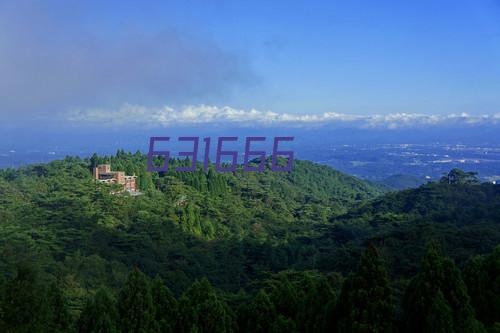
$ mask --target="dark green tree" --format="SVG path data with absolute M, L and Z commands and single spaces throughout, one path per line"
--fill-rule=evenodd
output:
M 328 323 L 335 314 L 332 310 L 332 305 L 335 300 L 335 295 L 330 285 L 324 276 L 313 272 L 304 272 L 301 276 L 298 282 L 297 281 L 300 296 L 299 299 L 298 310 L 296 318 L 297 328 L 302 332 L 323 332 L 328 327 Z
M 234 332 L 234 315 L 224 300 L 219 297 L 214 289 L 206 278 L 194 282 L 188 290 L 181 296 L 180 300 L 181 324 L 180 322 L 179 332 L 222 333 Z
M 155 316 L 158 332 L 167 333 L 176 332 L 178 315 L 178 306 L 177 301 L 171 291 L 166 287 L 161 278 L 158 276 L 153 280 L 151 289 L 153 302 L 155 309 Z
M 264 290 L 260 290 L 250 303 L 243 306 L 239 314 L 239 328 L 244 332 L 252 333 L 265 332 L 270 332 L 275 328 L 277 315 L 274 305 L 267 294 Z
M 47 320 L 48 326 L 46 327 L 49 332 L 59 333 L 63 332 L 67 332 L 71 326 L 72 320 L 70 316 L 67 304 L 67 301 L 58 283 L 54 281 L 50 286 L 47 293 L 46 300 L 46 305 L 48 308 L 48 316 Z
M 123 333 L 149 333 L 155 329 L 155 316 L 153 302 L 148 279 L 138 268 L 134 268 L 129 275 L 125 284 L 119 294 L 118 306 L 120 326 Z
M 441 178 L 440 182 L 442 183 L 451 184 L 477 184 L 480 182 L 477 176 L 477 172 L 466 172 L 460 169 L 456 168 L 455 168 L 451 170 L 451 171 Z
M 435 297 L 432 302 L 432 305 L 429 311 L 429 314 L 424 323 L 424 332 L 447 333 L 454 333 L 453 324 L 453 316 L 452 311 L 444 297 L 441 291 L 438 291 Z
M 6 332 L 15 333 L 47 332 L 47 328 L 49 323 L 47 304 L 44 303 L 44 293 L 37 279 L 37 274 L 35 270 L 28 265 L 22 265 L 17 268 L 17 272 L 13 279 L 7 282 L 4 287 L 1 307 L 2 311 L 2 326 L 1 331 Z
M 300 296 L 299 292 L 294 284 L 290 280 L 289 276 L 286 274 L 279 274 L 277 279 L 272 285 L 272 290 L 270 296 L 272 301 L 275 306 L 278 313 L 286 318 L 290 318 L 294 320 L 297 316 L 299 309 Z
M 94 297 L 88 299 L 77 323 L 79 333 L 117 333 L 118 331 L 117 326 L 118 314 L 115 301 L 107 289 L 103 288 L 99 288 Z
M 478 319 L 488 326 L 492 326 L 496 323 L 500 323 L 500 246 L 497 246 L 491 254 L 484 256 L 478 256 L 473 258 L 468 261 L 464 269 L 464 277 L 471 299 L 472 306 L 475 310 Z
M 287 318 L 281 315 L 278 315 L 277 319 L 270 332 L 273 333 L 294 333 L 299 332 L 297 329 L 295 321 L 290 318 Z
M 90 167 L 93 168 L 97 166 L 99 164 L 100 160 L 97 154 L 95 153 L 91 156 L 90 161 Z
M 411 282 L 407 289 L 403 304 L 405 314 L 406 332 L 423 332 L 430 328 L 437 329 L 429 332 L 440 332 L 445 329 L 450 330 L 448 314 L 451 310 L 451 328 L 452 332 L 468 333 L 473 332 L 484 332 L 482 325 L 475 319 L 465 284 L 462 279 L 460 272 L 451 259 L 442 256 L 438 247 L 435 243 L 431 243 L 428 247 L 418 274 Z M 443 297 L 437 297 L 441 293 Z M 439 313 L 433 313 L 434 309 Z
M 364 252 L 361 257 L 357 272 L 349 276 L 343 284 L 338 304 L 339 328 L 339 332 L 381 332 L 391 332 L 393 328 L 393 307 L 392 294 L 389 279 L 381 257 L 378 251 L 374 246 L 370 245 Z

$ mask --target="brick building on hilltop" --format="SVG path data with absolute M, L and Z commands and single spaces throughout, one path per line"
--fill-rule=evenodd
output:
M 93 177 L 98 181 L 103 183 L 112 184 L 118 184 L 122 185 L 124 190 L 134 193 L 138 192 L 137 189 L 137 176 L 133 175 L 134 176 L 125 175 L 125 171 L 111 171 L 111 164 L 102 164 L 93 168 Z

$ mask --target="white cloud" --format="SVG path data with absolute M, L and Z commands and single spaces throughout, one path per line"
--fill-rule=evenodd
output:
M 401 113 L 382 115 L 354 115 L 331 112 L 320 114 L 301 114 L 279 113 L 268 111 L 236 109 L 228 106 L 222 107 L 203 105 L 190 105 L 175 109 L 169 106 L 155 107 L 147 107 L 139 105 L 126 104 L 115 110 L 96 108 L 75 110 L 66 115 L 67 120 L 75 122 L 106 126 L 119 126 L 138 125 L 152 127 L 170 127 L 178 125 L 223 124 L 237 124 L 243 126 L 315 126 L 328 124 L 368 128 L 385 128 L 392 129 L 410 127 L 421 127 L 442 125 L 457 126 L 470 126 L 486 124 L 500 124 L 500 113 L 489 115 L 469 115 L 465 113 L 460 114 L 436 115 Z

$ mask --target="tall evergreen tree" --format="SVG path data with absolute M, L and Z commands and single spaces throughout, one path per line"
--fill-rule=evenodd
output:
M 432 305 L 429 311 L 429 315 L 425 319 L 423 332 L 448 333 L 454 333 L 453 324 L 453 316 L 452 311 L 450 307 L 444 297 L 441 291 L 438 291 L 433 300 Z
M 462 333 L 480 332 L 484 331 L 481 324 L 475 320 L 466 287 L 457 268 L 451 259 L 441 256 L 438 246 L 432 242 L 428 247 L 421 265 L 420 271 L 410 284 L 407 289 L 404 301 L 406 332 L 436 332 L 449 331 Z M 449 316 L 451 310 L 451 329 Z M 438 296 L 440 293 L 443 297 Z
M 77 324 L 79 333 L 117 333 L 118 331 L 117 326 L 118 314 L 115 301 L 106 288 L 100 288 L 96 293 L 94 297 L 88 300 L 81 314 Z
M 120 326 L 123 333 L 149 333 L 154 330 L 155 326 L 154 318 L 155 316 L 153 303 L 148 278 L 136 267 L 129 275 L 126 282 L 119 295 L 118 305 Z
M 253 333 L 266 332 L 270 332 L 275 328 L 277 315 L 274 305 L 267 294 L 264 290 L 260 290 L 250 303 L 243 306 L 240 311 L 239 318 L 239 328 L 244 332 Z
M 335 295 L 331 287 L 326 279 L 323 275 L 315 274 L 311 272 L 307 272 L 302 275 L 299 284 L 300 292 L 298 312 L 296 321 L 299 331 L 308 333 L 319 332 L 323 332 L 330 318 L 326 316 L 334 316 L 334 312 L 329 312 L 327 308 L 332 306 L 332 301 L 335 301 Z
M 287 318 L 281 315 L 278 315 L 276 322 L 273 326 L 270 332 L 271 333 L 295 333 L 299 332 L 296 326 L 296 325 L 295 321 L 290 318 Z
M 58 283 L 54 282 L 50 286 L 47 293 L 46 302 L 48 309 L 47 331 L 55 333 L 60 333 L 68 331 L 71 325 L 71 319 L 68 308 L 67 301 Z
M 152 297 L 155 310 L 155 316 L 158 332 L 165 333 L 171 333 L 176 332 L 178 315 L 178 306 L 177 301 L 171 291 L 166 287 L 161 278 L 158 276 L 153 280 L 152 287 Z
M 14 333 L 46 332 L 46 328 L 48 325 L 47 306 L 44 302 L 44 293 L 37 279 L 37 273 L 33 268 L 27 265 L 18 266 L 16 276 L 5 284 L 1 307 L 3 320 L 1 331 L 5 332 Z
M 205 278 L 194 282 L 192 286 L 183 294 L 180 300 L 181 323 L 178 331 L 188 333 L 192 332 L 209 333 L 226 333 L 233 332 L 234 328 L 234 321 L 233 314 L 228 306 L 218 295 L 207 279 Z
M 90 167 L 92 168 L 96 167 L 99 163 L 100 160 L 97 154 L 95 153 L 94 152 L 90 159 Z
M 392 332 L 393 310 L 392 294 L 387 273 L 382 260 L 375 246 L 369 245 L 361 257 L 357 272 L 348 277 L 344 283 L 340 294 L 338 307 L 339 311 L 339 332 Z
M 273 283 L 273 288 L 270 296 L 272 301 L 275 306 L 278 313 L 286 318 L 289 318 L 294 320 L 296 319 L 299 308 L 300 297 L 299 292 L 296 287 L 291 282 L 288 276 L 284 274 L 280 274 L 277 281 Z
M 497 246 L 493 252 L 486 256 L 477 256 L 468 261 L 464 269 L 464 278 L 471 298 L 471 302 L 478 318 L 487 326 L 491 326 L 496 323 L 500 323 L 500 246 Z

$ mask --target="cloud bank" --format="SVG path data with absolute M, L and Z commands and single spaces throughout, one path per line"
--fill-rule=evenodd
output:
M 156 107 L 148 107 L 139 105 L 126 104 L 115 110 L 102 108 L 84 109 L 75 110 L 63 116 L 71 122 L 103 126 L 121 127 L 134 126 L 159 127 L 170 127 L 182 125 L 235 125 L 244 127 L 261 126 L 277 126 L 310 127 L 328 125 L 362 128 L 382 128 L 393 129 L 414 127 L 447 126 L 451 127 L 489 125 L 500 125 L 500 113 L 489 115 L 471 115 L 464 113 L 460 114 L 438 115 L 399 113 L 384 115 L 352 115 L 333 112 L 328 112 L 320 114 L 300 114 L 278 113 L 270 111 L 246 110 L 229 107 L 221 107 L 205 105 L 195 106 L 191 105 L 176 109 L 170 106 Z

